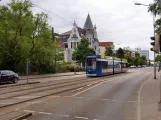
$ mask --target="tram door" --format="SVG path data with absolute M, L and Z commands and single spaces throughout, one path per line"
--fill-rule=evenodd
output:
M 101 61 L 97 61 L 96 64 L 96 73 L 97 75 L 101 75 L 102 71 L 101 70 Z

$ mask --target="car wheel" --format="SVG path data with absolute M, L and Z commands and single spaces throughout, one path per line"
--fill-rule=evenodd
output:
M 13 83 L 17 83 L 18 82 L 18 78 L 14 78 Z

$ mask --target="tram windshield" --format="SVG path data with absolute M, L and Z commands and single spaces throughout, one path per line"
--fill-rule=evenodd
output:
M 87 61 L 87 69 L 96 69 L 96 59 L 94 58 L 88 58 Z

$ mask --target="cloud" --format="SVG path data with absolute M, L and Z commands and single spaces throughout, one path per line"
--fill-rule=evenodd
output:
M 140 48 L 149 50 L 151 46 L 150 43 L 150 36 L 154 36 L 153 35 L 152 17 L 151 14 L 147 12 L 147 7 L 141 6 L 136 6 L 135 7 L 134 2 L 140 2 L 145 4 L 149 4 L 153 2 L 153 0 L 32 0 L 32 2 L 56 14 L 61 16 L 70 21 L 74 21 L 74 18 L 76 21 L 78 26 L 83 27 L 88 13 L 89 11 L 93 24 L 95 24 L 96 22 L 98 32 L 99 40 L 102 41 L 112 41 L 117 44 L 117 43 L 121 43 L 121 46 L 128 46 L 132 48 L 140 47 Z M 50 19 L 49 20 L 49 24 L 55 28 L 55 31 L 61 33 L 66 31 L 72 28 L 72 23 L 69 22 L 65 20 L 59 18 L 49 13 L 48 14 Z M 34 7 L 33 9 L 34 13 L 44 11 L 38 8 Z M 5 4 L 10 0 L 4 0 L 0 3 L 5 3 Z M 154 53 L 150 52 L 150 58 L 153 58 L 153 54 Z

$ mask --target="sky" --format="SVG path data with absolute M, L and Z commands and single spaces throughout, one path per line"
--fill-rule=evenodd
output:
M 34 13 L 44 12 L 48 14 L 49 16 L 49 21 L 48 21 L 50 26 L 54 27 L 55 32 L 62 33 L 72 29 L 72 21 L 73 23 L 74 19 L 79 27 L 83 27 L 87 16 L 89 12 L 92 21 L 94 25 L 96 23 L 99 40 L 101 42 L 105 41 L 109 41 L 114 42 L 115 47 L 126 47 L 128 46 L 133 49 L 137 48 L 141 48 L 144 50 L 149 50 L 150 52 L 150 59 L 153 59 L 153 52 L 150 51 L 151 46 L 150 43 L 151 42 L 150 37 L 153 36 L 153 19 L 152 14 L 147 12 L 148 11 L 147 7 L 143 6 L 137 6 L 133 3 L 137 2 L 145 4 L 149 4 L 153 2 L 153 0 L 31 0 L 33 3 L 49 11 L 66 19 L 66 20 L 60 18 L 52 14 L 46 12 L 39 8 L 35 7 L 32 9 Z M 1 0 L 0 4 L 5 4 L 9 2 L 9 0 Z

